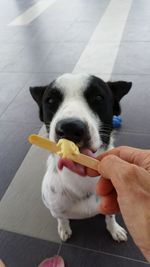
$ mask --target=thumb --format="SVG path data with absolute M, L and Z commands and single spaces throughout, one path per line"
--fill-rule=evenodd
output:
M 105 157 L 99 162 L 98 169 L 99 173 L 104 177 L 108 179 L 110 179 L 116 190 L 116 191 L 121 190 L 121 191 L 124 190 L 124 185 L 122 184 L 126 183 L 125 184 L 129 182 L 131 183 L 132 177 L 134 177 L 134 171 L 135 165 L 129 163 L 125 161 L 114 155 L 109 155 Z

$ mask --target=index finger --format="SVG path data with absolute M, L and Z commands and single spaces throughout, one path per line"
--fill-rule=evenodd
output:
M 143 166 L 143 161 L 148 157 L 150 157 L 150 150 L 144 150 L 131 147 L 125 146 L 119 146 L 121 147 L 114 148 L 105 152 L 97 157 L 98 160 L 102 160 L 105 156 L 110 155 L 114 155 L 129 163 L 131 163 L 139 166 Z
M 149 171 L 150 171 L 150 150 L 144 150 L 131 147 L 125 146 L 119 146 L 121 147 L 114 148 L 103 153 L 96 158 L 97 159 L 100 161 L 105 157 L 109 155 L 114 155 L 129 163 L 131 163 L 144 168 Z M 87 175 L 93 177 L 98 175 L 99 173 L 89 168 L 87 168 L 86 173 L 87 171 Z

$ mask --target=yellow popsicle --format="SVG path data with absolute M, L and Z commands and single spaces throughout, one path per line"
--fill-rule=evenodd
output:
M 97 171 L 98 169 L 98 167 L 99 161 L 89 156 L 80 153 L 78 148 L 73 142 L 66 139 L 60 139 L 58 143 L 58 144 L 48 139 L 38 135 L 34 134 L 33 134 L 29 136 L 29 142 L 40 147 L 48 150 L 54 153 L 56 153 L 60 156 L 64 158 L 70 159 L 77 163 L 78 163 L 84 166 L 88 167 Z

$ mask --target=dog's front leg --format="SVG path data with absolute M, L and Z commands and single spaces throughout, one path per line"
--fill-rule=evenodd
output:
M 74 205 L 72 207 L 69 211 L 66 212 L 66 216 L 71 219 L 80 219 L 89 218 L 99 214 L 99 213 L 97 208 L 100 203 L 100 199 L 95 195 L 92 195 L 85 199 L 83 199 L 81 200 Z M 106 227 L 109 232 L 114 240 L 119 242 L 122 241 L 126 241 L 127 239 L 127 233 L 125 229 L 118 224 L 116 220 L 115 215 L 106 215 L 105 219 L 106 221 Z
M 58 232 L 60 237 L 62 241 L 65 241 L 70 238 L 72 234 L 72 229 L 71 231 L 69 220 L 65 218 L 59 218 L 57 219 L 58 223 Z
M 106 227 L 109 232 L 114 240 L 119 242 L 122 241 L 127 241 L 127 234 L 126 230 L 119 225 L 116 220 L 115 215 L 106 215 L 105 219 L 106 223 Z
M 69 220 L 70 219 L 82 219 L 94 216 L 98 213 L 97 208 L 96 209 L 98 201 L 96 196 L 95 195 L 91 195 L 85 199 L 83 199 L 79 201 L 74 205 L 63 213 L 61 217 L 62 218 L 57 218 L 58 224 L 58 232 L 60 237 L 62 241 L 65 241 L 71 237 L 72 232 L 70 227 Z M 67 219 L 68 217 L 69 219 Z

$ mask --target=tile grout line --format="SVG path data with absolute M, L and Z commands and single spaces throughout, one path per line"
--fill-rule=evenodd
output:
M 63 246 L 62 241 L 59 245 L 58 252 L 57 250 L 57 255 L 61 255 L 60 254 L 62 248 L 62 244 Z M 50 242 L 51 242 L 51 241 L 50 240 Z
M 139 260 L 138 260 L 131 258 L 115 254 L 112 254 L 104 251 L 91 249 L 89 248 L 85 248 L 84 246 L 84 248 L 80 246 L 71 244 L 67 244 L 63 243 L 63 245 L 67 247 L 67 246 L 69 247 L 78 248 L 82 250 L 94 252 L 100 254 L 102 254 L 115 257 L 116 258 L 122 258 L 126 260 L 137 262 L 147 264 L 145 265 L 150 264 L 145 261 Z
M 22 91 L 24 89 L 28 82 L 28 79 L 24 84 L 22 88 L 17 94 L 18 95 L 15 95 L 13 99 L 11 101 L 6 107 L 2 113 L 0 115 L 0 120 L 3 115 L 7 110 L 12 103 L 16 98 Z M 29 79 L 33 76 L 30 74 L 29 77 Z M 1 74 L 1 73 L 0 72 L 0 74 Z

